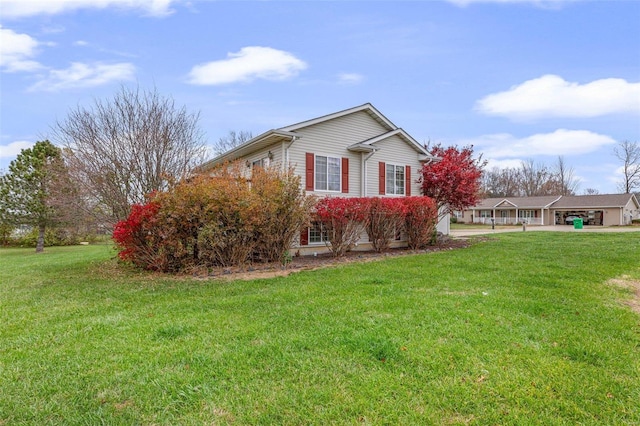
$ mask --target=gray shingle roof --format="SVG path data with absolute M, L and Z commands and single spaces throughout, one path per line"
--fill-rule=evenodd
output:
M 566 209 L 605 208 L 622 207 L 626 206 L 630 199 L 634 197 L 637 205 L 638 199 L 632 194 L 605 194 L 601 195 L 560 196 L 518 197 L 486 198 L 470 209 L 481 210 L 497 208 L 524 209 L 524 208 L 533 209 L 547 208 L 551 207 L 555 209 L 561 208 Z
M 564 196 L 552 206 L 555 208 L 588 208 L 624 207 L 634 195 L 632 194 L 605 194 L 603 195 L 593 195 L 571 196 Z

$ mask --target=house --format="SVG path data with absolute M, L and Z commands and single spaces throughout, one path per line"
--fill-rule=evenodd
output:
M 206 170 L 227 161 L 244 160 L 248 169 L 259 166 L 280 166 L 284 168 L 292 167 L 300 177 L 307 195 L 353 197 L 402 197 L 420 194 L 420 187 L 417 181 L 423 164 L 438 160 L 428 154 L 425 148 L 401 128 L 394 124 L 370 103 L 366 104 L 269 131 L 257 136 L 202 165 L 199 169 Z M 326 245 L 318 225 L 314 225 L 311 229 L 303 230 L 299 243 L 300 248 L 316 252 Z M 445 217 L 438 225 L 439 232 L 449 234 L 449 218 Z M 368 243 L 365 235 L 359 246 L 367 248 Z
M 583 219 L 585 225 L 608 226 L 630 224 L 632 219 L 640 218 L 640 205 L 637 197 L 633 194 L 607 194 L 603 195 L 559 196 L 486 198 L 478 204 L 464 211 L 461 220 L 467 223 L 492 223 L 508 225 L 525 222 L 536 225 L 553 225 L 572 224 L 573 217 L 578 217 Z
M 538 197 L 524 197 L 490 198 L 484 199 L 475 206 L 471 207 L 463 212 L 462 220 L 466 223 L 482 223 L 491 224 L 494 218 L 495 224 L 502 225 L 521 223 L 526 220 L 528 224 L 545 225 L 553 224 L 552 216 L 550 208 L 552 204 L 560 199 L 560 196 L 542 196 Z

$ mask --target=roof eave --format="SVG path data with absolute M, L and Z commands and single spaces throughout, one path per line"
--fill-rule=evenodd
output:
M 269 140 L 275 137 L 294 138 L 300 138 L 301 136 L 293 132 L 277 129 L 273 129 L 259 135 L 236 147 L 212 159 L 207 161 L 197 168 L 200 171 L 204 171 L 224 162 L 234 160 L 250 153 L 260 148 L 261 143 L 267 145 L 274 142 L 269 142 Z

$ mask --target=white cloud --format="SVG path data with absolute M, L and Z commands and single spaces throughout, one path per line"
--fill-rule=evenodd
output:
M 69 68 L 60 70 L 50 70 L 48 75 L 29 88 L 30 91 L 57 91 L 67 89 L 93 87 L 108 83 L 113 81 L 130 80 L 134 77 L 135 67 L 129 63 L 106 64 L 100 63 L 89 64 L 81 63 L 73 63 Z
M 114 7 L 122 9 L 137 9 L 150 16 L 166 16 L 173 12 L 170 7 L 177 0 L 2 0 L 2 18 L 13 18 L 26 17 L 38 15 L 50 15 L 64 13 L 86 8 L 103 9 L 110 7 Z
M 364 76 L 360 74 L 354 73 L 342 73 L 338 75 L 339 82 L 343 84 L 351 84 L 351 85 L 360 83 L 364 80 Z
M 268 47 L 250 46 L 242 48 L 238 53 L 228 53 L 227 59 L 209 62 L 204 64 L 194 66 L 189 75 L 189 82 L 198 85 L 217 85 L 241 82 L 250 82 L 256 79 L 275 80 L 284 80 L 295 76 L 301 71 L 307 68 L 307 64 L 290 53 Z
M 529 119 L 555 117 L 594 117 L 611 114 L 622 113 L 640 114 L 640 83 L 630 83 L 623 79 L 613 78 L 602 79 L 584 84 L 569 82 L 556 75 L 545 75 L 512 87 L 507 91 L 488 95 L 476 103 L 476 110 L 487 115 L 504 116 L 513 119 Z
M 0 68 L 7 72 L 32 71 L 42 68 L 41 64 L 31 59 L 37 55 L 37 48 L 40 44 L 38 41 L 26 34 L 17 33 L 12 30 L 0 27 Z
M 34 144 L 33 142 L 25 141 L 16 141 L 5 145 L 0 145 L 0 158 L 8 158 L 12 159 L 16 157 L 23 149 L 31 148 Z
M 557 156 L 564 155 L 568 156 L 585 154 L 593 152 L 604 146 L 612 145 L 617 142 L 610 137 L 585 130 L 575 130 L 559 129 L 552 133 L 542 133 L 523 138 L 517 138 L 510 134 L 499 134 L 485 135 L 474 139 L 459 141 L 457 145 L 465 145 L 474 144 L 478 153 L 483 153 L 485 158 L 494 159 L 525 158 L 533 156 Z
M 521 159 L 506 159 L 502 160 L 494 159 L 487 159 L 487 165 L 484 170 L 490 170 L 495 167 L 500 169 L 511 168 L 520 168 L 521 164 L 523 160 Z

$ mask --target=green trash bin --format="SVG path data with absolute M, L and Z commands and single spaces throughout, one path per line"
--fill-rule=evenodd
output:
M 575 218 L 573 221 L 574 229 L 583 229 L 583 219 L 581 218 Z

